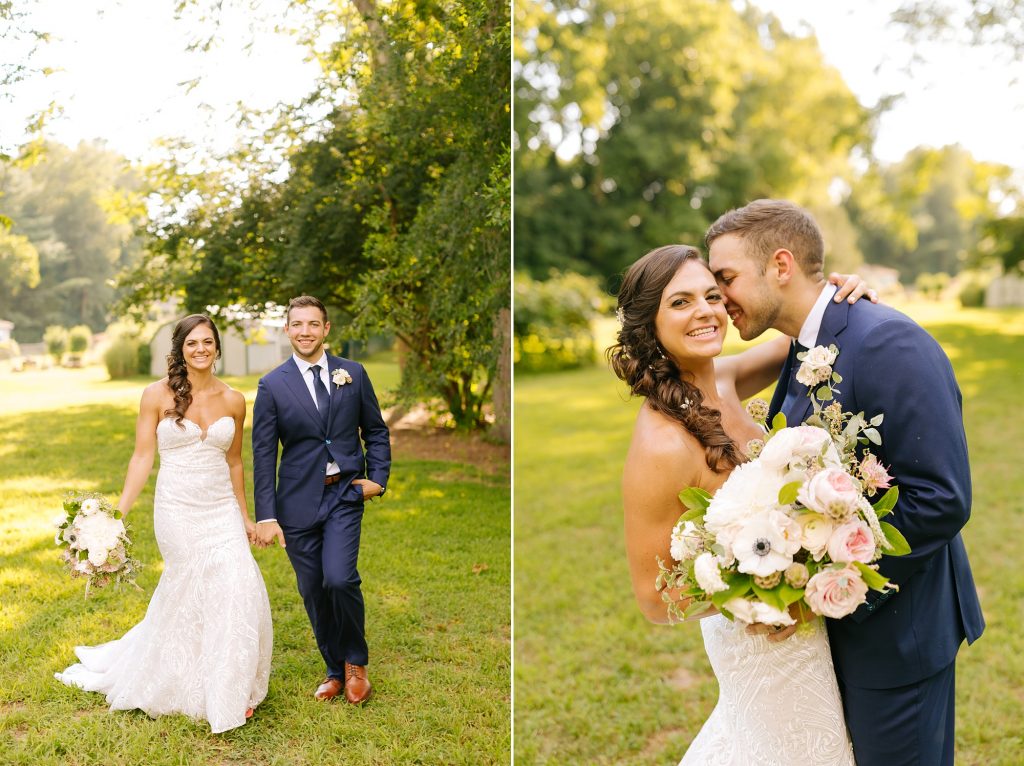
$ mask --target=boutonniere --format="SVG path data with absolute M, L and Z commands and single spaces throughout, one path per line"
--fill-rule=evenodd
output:
M 828 347 L 822 346 L 817 346 L 796 355 L 801 364 L 796 374 L 796 378 L 799 383 L 810 387 L 826 381 L 833 377 L 833 371 L 832 366 L 838 356 L 838 348 L 833 344 Z M 838 383 L 840 381 L 836 380 L 832 382 Z
M 338 368 L 332 372 L 332 382 L 338 387 L 351 383 L 352 379 L 351 375 L 343 368 Z

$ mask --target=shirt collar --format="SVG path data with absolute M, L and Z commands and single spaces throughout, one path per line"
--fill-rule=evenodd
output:
M 826 283 L 802 326 L 797 339 L 801 344 L 809 349 L 815 346 L 825 311 L 829 303 L 837 290 L 836 286 L 830 283 Z
M 318 360 L 312 363 L 305 361 L 293 353 L 292 358 L 299 369 L 301 374 L 304 375 L 313 365 L 318 365 L 327 370 L 327 363 L 326 352 L 322 351 L 322 353 Z

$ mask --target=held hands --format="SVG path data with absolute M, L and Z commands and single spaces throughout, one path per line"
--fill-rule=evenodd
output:
M 845 297 L 851 305 L 863 296 L 874 303 L 878 303 L 878 295 L 876 291 L 869 288 L 867 284 L 859 275 L 854 274 L 848 275 L 831 272 L 826 281 L 839 287 L 833 300 L 840 303 Z
M 244 520 L 245 531 L 250 545 L 258 545 L 257 530 L 257 524 L 249 518 L 247 516 Z
M 378 496 L 382 493 L 382 486 L 368 479 L 354 479 L 351 483 L 361 486 L 364 500 L 368 500 Z
M 286 547 L 285 539 L 280 525 L 275 521 L 269 521 L 267 522 L 253 524 L 256 528 L 255 533 L 255 545 L 261 549 L 273 544 L 276 538 L 278 543 L 282 548 Z

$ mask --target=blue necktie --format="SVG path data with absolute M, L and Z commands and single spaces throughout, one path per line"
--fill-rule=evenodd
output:
M 793 344 L 793 357 L 789 380 L 785 397 L 782 404 L 782 412 L 786 413 L 791 410 L 795 402 L 801 397 L 807 395 L 808 387 L 797 381 L 796 374 L 799 369 L 802 362 L 795 357 L 797 353 L 805 352 L 809 349 L 798 341 L 794 339 Z M 788 425 L 793 426 L 800 425 L 797 423 L 789 423 Z
M 317 406 L 325 426 L 327 427 L 329 407 L 329 395 L 320 375 L 321 365 L 314 365 L 309 368 L 313 375 L 314 389 L 317 402 Z

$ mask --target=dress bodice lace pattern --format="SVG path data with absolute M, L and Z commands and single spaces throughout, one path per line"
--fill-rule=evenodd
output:
M 824 625 L 817 621 L 809 634 L 802 631 L 781 642 L 771 642 L 765 636 L 748 634 L 744 625 L 718 615 L 700 620 L 705 647 L 720 687 L 719 701 L 678 766 L 794 766 L 799 763 L 820 766 L 856 766 L 844 719 L 843 710 Z
M 267 694 L 272 649 L 272 625 L 268 597 L 261 573 L 250 551 L 238 505 L 232 487 L 226 453 L 235 435 L 235 421 L 227 416 L 212 423 L 205 434 L 197 424 L 185 418 L 180 426 L 171 418 L 162 419 L 156 428 L 160 460 L 154 503 L 154 529 L 165 567 L 143 619 L 119 639 L 99 646 L 74 648 L 80 662 L 55 675 L 62 683 L 105 694 L 111 710 L 140 709 L 153 717 L 178 713 L 209 722 L 213 733 L 225 731 L 245 724 L 245 711 L 258 705 Z

